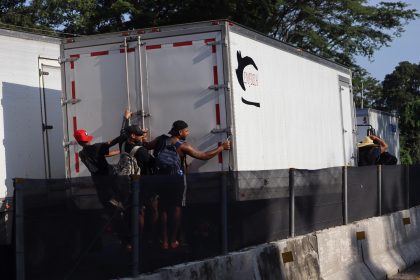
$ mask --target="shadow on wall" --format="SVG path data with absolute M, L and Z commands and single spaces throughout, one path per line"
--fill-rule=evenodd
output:
M 19 177 L 26 178 L 46 178 L 46 166 L 44 154 L 44 150 L 46 139 L 43 139 L 43 133 L 41 115 L 41 101 L 39 88 L 10 83 L 2 82 L 2 101 L 3 113 L 4 135 L 3 143 L 4 147 L 4 158 L 0 158 L 0 164 L 4 166 L 0 174 L 2 181 L 5 180 L 6 190 L 6 196 L 12 196 L 13 192 L 13 178 Z M 62 144 L 63 138 L 62 119 L 60 97 L 61 99 L 61 92 L 57 90 L 45 89 L 45 102 L 48 119 L 48 124 L 54 127 L 48 131 L 50 161 L 51 174 L 53 178 L 63 178 L 65 175 L 64 164 L 64 153 Z

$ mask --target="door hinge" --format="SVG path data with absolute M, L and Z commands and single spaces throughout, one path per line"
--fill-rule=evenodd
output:
M 53 129 L 53 126 L 51 125 L 47 125 L 43 123 L 42 125 L 43 131 Z
M 210 131 L 213 134 L 227 133 L 229 135 L 233 134 L 232 133 L 232 131 L 230 127 L 226 127 L 228 128 L 215 128 Z
M 146 112 L 142 110 L 138 110 L 140 111 L 135 112 L 135 115 L 137 115 L 141 117 L 151 117 L 150 113 Z
M 230 89 L 227 85 L 223 84 L 221 85 L 212 85 L 207 88 L 211 90 L 216 90 L 216 91 L 220 89 L 225 89 L 230 90 Z
M 73 62 L 78 60 L 80 58 L 76 56 L 73 57 L 70 57 L 66 58 L 60 57 L 58 60 L 59 64 L 62 64 L 68 62 Z
M 39 76 L 41 76 L 46 75 L 44 76 L 49 75 L 49 72 L 43 71 L 40 69 L 39 70 Z
M 227 46 L 227 43 L 223 41 L 209 41 L 211 42 L 206 42 L 206 45 L 211 46 L 220 45 Z
M 69 104 L 69 103 L 74 105 L 75 104 L 81 101 L 80 99 L 68 99 L 66 100 L 62 99 L 62 106 Z
M 63 147 L 66 148 L 72 145 L 76 145 L 77 144 L 76 141 L 63 141 Z

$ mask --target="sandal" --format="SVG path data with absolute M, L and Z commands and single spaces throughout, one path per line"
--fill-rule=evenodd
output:
M 179 241 L 175 240 L 176 241 L 171 242 L 171 249 L 175 249 L 179 247 L 180 243 L 179 245 Z
M 169 244 L 166 242 L 162 242 L 160 247 L 162 247 L 160 248 L 166 250 L 169 249 Z

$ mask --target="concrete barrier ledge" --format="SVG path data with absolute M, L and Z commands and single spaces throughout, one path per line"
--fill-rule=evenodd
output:
M 399 211 L 390 215 L 372 218 L 346 225 L 323 230 L 294 238 L 268 243 L 209 259 L 177 265 L 160 269 L 152 274 L 143 274 L 136 278 L 141 280 L 193 279 L 318 279 L 385 279 L 402 270 L 413 263 L 420 261 L 420 206 L 407 210 Z

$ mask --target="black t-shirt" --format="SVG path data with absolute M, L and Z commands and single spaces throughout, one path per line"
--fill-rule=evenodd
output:
M 358 166 L 363 166 L 374 165 L 378 164 L 378 160 L 381 154 L 381 152 L 380 147 L 365 147 L 359 148 L 359 155 Z
M 82 150 L 79 154 L 82 161 L 89 170 L 92 176 L 98 176 L 109 175 L 109 165 L 105 157 L 109 152 L 110 145 L 107 143 L 95 143 L 97 144 L 88 145 L 84 146 Z

